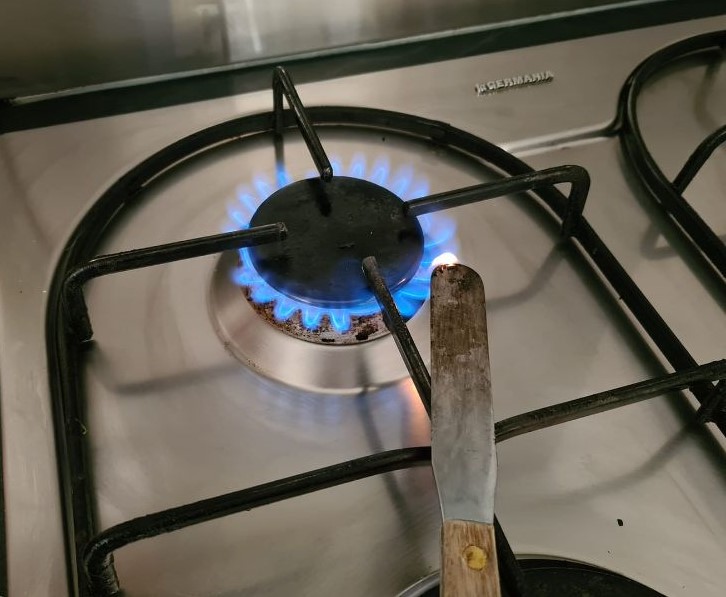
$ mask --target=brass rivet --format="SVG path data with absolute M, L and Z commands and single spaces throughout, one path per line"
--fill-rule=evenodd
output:
M 474 545 L 470 545 L 464 549 L 463 554 L 462 554 L 469 568 L 475 570 L 481 570 L 486 566 L 487 560 L 487 556 L 483 549 Z

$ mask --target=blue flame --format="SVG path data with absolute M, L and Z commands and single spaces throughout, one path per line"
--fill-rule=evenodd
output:
M 239 249 L 240 266 L 233 270 L 232 277 L 235 284 L 249 288 L 251 300 L 257 303 L 274 303 L 273 314 L 280 321 L 285 321 L 299 312 L 303 326 L 312 331 L 320 326 L 325 318 L 335 332 L 344 333 L 350 329 L 352 317 L 375 315 L 381 311 L 374 297 L 355 305 L 344 308 L 326 308 L 307 304 L 287 296 L 269 285 L 255 269 L 248 248 Z M 419 221 L 424 234 L 424 252 L 419 268 L 411 280 L 392 294 L 401 314 L 406 318 L 412 317 L 430 296 L 430 277 L 434 259 L 442 254 L 455 252 L 459 249 L 455 236 L 455 222 L 442 213 L 421 215 Z M 364 154 L 356 154 L 346 168 L 339 159 L 331 159 L 334 175 L 344 175 L 368 180 L 388 189 L 405 201 L 428 195 L 429 186 L 426 180 L 416 175 L 410 166 L 402 166 L 394 172 L 387 157 L 380 157 L 369 167 Z M 274 182 L 263 176 L 255 176 L 251 185 L 238 188 L 236 200 L 228 205 L 228 221 L 224 231 L 246 229 L 259 205 L 278 189 L 290 183 L 293 179 L 284 168 L 278 168 Z M 306 178 L 317 177 L 317 172 L 307 172 Z

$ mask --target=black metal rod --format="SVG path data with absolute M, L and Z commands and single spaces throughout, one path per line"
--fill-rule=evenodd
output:
M 429 464 L 431 456 L 430 447 L 416 447 L 388 451 L 334 465 L 264 484 L 151 514 L 124 522 L 105 530 L 93 538 L 85 548 L 83 560 L 85 570 L 95 593 L 104 597 L 118 595 L 120 590 L 113 566 L 112 553 L 125 545 L 197 524 L 331 487 L 383 473 Z M 726 360 L 706 364 L 691 370 L 667 375 L 515 416 L 496 423 L 496 441 L 501 442 L 526 432 L 542 429 L 660 395 L 670 391 L 681 390 L 694 383 L 720 380 L 726 378 Z M 510 569 L 508 574 L 517 572 Z
M 291 77 L 284 67 L 279 66 L 274 69 L 273 78 L 273 97 L 274 129 L 277 143 L 281 143 L 282 134 L 284 126 L 282 98 L 284 94 L 294 114 L 300 131 L 322 179 L 328 181 L 333 177 L 333 170 L 330 162 L 323 148 L 319 138 L 301 101 Z M 275 152 L 281 157 L 282 150 Z
M 375 257 L 370 256 L 363 259 L 363 270 L 370 286 L 381 308 L 385 324 L 391 333 L 414 383 L 427 414 L 431 416 L 431 376 L 400 313 L 380 271 Z
M 529 593 L 525 577 L 516 557 L 502 528 L 496 515 L 494 518 L 495 540 L 501 589 L 502 588 L 506 597 L 527 597 Z
M 476 185 L 457 190 L 432 195 L 407 202 L 405 208 L 410 215 L 418 216 L 432 212 L 464 205 L 492 198 L 561 183 L 571 183 L 566 212 L 562 220 L 562 237 L 569 237 L 575 232 L 577 224 L 582 215 L 590 184 L 589 173 L 581 166 L 567 165 L 524 174 L 493 182 Z
M 277 241 L 284 239 L 287 232 L 283 223 L 276 223 L 248 229 L 116 253 L 97 257 L 74 269 L 66 278 L 63 289 L 63 302 L 71 329 L 80 342 L 90 340 L 93 333 L 83 293 L 84 284 L 94 278 L 110 274 L 183 260 L 235 249 Z
M 710 398 L 703 402 L 697 412 L 697 418 L 700 423 L 716 422 L 719 418 L 723 417 L 726 410 L 726 380 L 721 380 L 716 385 Z
M 375 454 L 238 491 L 233 492 L 133 519 L 110 528 L 97 535 L 84 551 L 83 562 L 94 594 L 105 596 L 119 595 L 120 589 L 113 567 L 112 552 L 130 543 L 258 507 L 387 472 L 430 464 L 431 452 L 430 447 L 414 447 Z
M 687 187 L 695 177 L 705 163 L 719 146 L 726 142 L 726 125 L 716 130 L 703 141 L 690 156 L 683 167 L 674 180 L 672 184 L 678 193 L 683 193 Z
M 689 183 L 689 177 L 698 171 L 696 160 L 706 159 L 700 152 L 692 164 L 686 164 L 674 183 L 670 182 L 658 165 L 647 147 L 639 126 L 637 103 L 641 91 L 649 80 L 664 68 L 686 56 L 702 52 L 714 52 L 719 58 L 726 43 L 726 31 L 714 31 L 682 40 L 660 50 L 644 60 L 630 75 L 624 85 L 619 98 L 617 123 L 621 143 L 629 165 L 634 169 L 649 196 L 666 210 L 720 275 L 722 279 L 726 277 L 726 246 L 716 233 L 682 195 L 682 189 Z M 718 139 L 706 139 L 711 145 Z
M 698 382 L 726 379 L 726 360 L 720 360 L 691 369 L 648 380 L 539 409 L 504 420 L 496 424 L 497 441 L 502 441 L 516 436 L 639 402 L 666 392 L 685 389 Z

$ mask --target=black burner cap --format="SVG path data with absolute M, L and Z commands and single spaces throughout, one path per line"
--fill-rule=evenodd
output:
M 252 227 L 282 221 L 288 229 L 287 240 L 250 248 L 250 255 L 257 272 L 275 289 L 300 301 L 324 307 L 342 307 L 354 305 L 372 297 L 361 268 L 363 257 L 375 256 L 385 280 L 392 291 L 409 281 L 419 268 L 424 248 L 423 232 L 416 218 L 405 214 L 405 203 L 393 193 L 376 184 L 356 178 L 337 176 L 326 182 L 318 178 L 299 181 L 286 186 L 274 193 L 260 205 L 250 221 Z

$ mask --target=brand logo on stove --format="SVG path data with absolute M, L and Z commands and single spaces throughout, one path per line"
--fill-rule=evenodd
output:
M 514 88 L 527 86 L 550 82 L 554 79 L 554 73 L 549 70 L 521 75 L 513 77 L 489 81 L 475 85 L 475 91 L 478 96 L 483 96 Z

